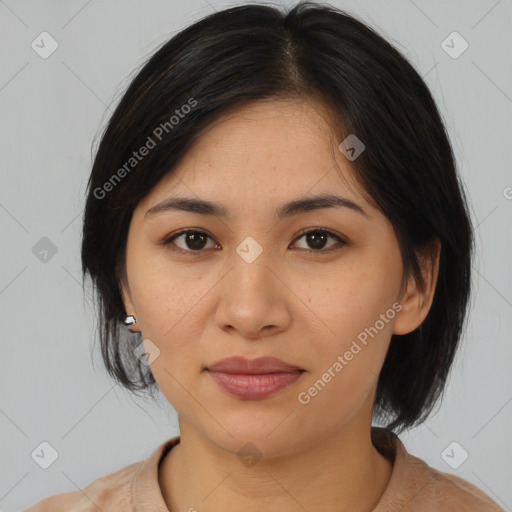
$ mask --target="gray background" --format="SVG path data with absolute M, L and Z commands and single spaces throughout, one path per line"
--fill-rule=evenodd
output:
M 0 512 L 20 510 L 46 496 L 85 487 L 93 479 L 147 457 L 158 444 L 178 433 L 176 413 L 163 397 L 160 408 L 136 399 L 108 379 L 101 365 L 90 298 L 80 287 L 80 234 L 85 187 L 91 166 L 93 142 L 135 71 L 159 44 L 203 15 L 241 2 L 222 4 L 212 0 L 136 1 L 24 1 L 0 0 L 1 65 L 0 69 L 1 145 L 0 224 L 1 228 L 0 305 L 3 350 L 0 362 Z M 478 485 L 507 510 L 512 510 L 511 461 L 512 387 L 512 348 L 510 341 L 512 310 L 512 274 L 510 269 L 512 194 L 511 152 L 512 140 L 512 0 L 453 1 L 397 0 L 384 2 L 332 0 L 333 4 L 361 17 L 387 37 L 412 61 L 432 90 L 448 126 L 463 178 L 469 192 L 477 239 L 478 254 L 474 267 L 475 296 L 469 325 L 440 410 L 423 426 L 401 436 L 407 448 L 436 468 L 460 476 Z M 45 440 L 58 451 L 58 459 L 46 470 L 35 463 L 30 454 Z M 43 30 L 49 32 L 60 46 L 45 60 L 30 47 Z M 448 55 L 440 44 L 455 30 L 470 44 L 457 59 Z M 440 454 L 449 453 L 452 461 L 460 460 L 463 448 L 470 456 L 456 469 L 449 466 Z M 37 252 L 48 245 L 47 237 L 57 249 L 56 254 Z M 453 450 L 444 451 L 454 441 L 460 444 Z M 460 40 L 449 44 L 460 50 Z

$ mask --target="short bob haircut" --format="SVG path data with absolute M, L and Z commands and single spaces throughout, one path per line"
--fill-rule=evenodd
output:
M 119 284 L 126 279 L 125 257 L 127 236 L 132 214 L 139 201 L 173 168 L 191 145 L 219 116 L 257 100 L 319 98 L 332 116 L 333 133 L 340 142 L 353 133 L 365 144 L 365 151 L 351 163 L 353 174 L 373 204 L 382 211 L 394 227 L 400 248 L 405 277 L 412 275 L 420 288 L 424 287 L 419 262 L 436 240 L 441 242 L 439 273 L 431 310 L 420 326 L 409 334 L 393 336 L 378 380 L 373 417 L 393 431 L 401 431 L 425 421 L 442 395 L 467 316 L 470 293 L 471 261 L 474 250 L 474 235 L 466 199 L 444 123 L 426 84 L 404 56 L 366 24 L 326 3 L 300 2 L 285 12 L 270 5 L 247 4 L 210 14 L 175 35 L 145 62 L 125 92 L 102 134 L 88 182 L 81 255 L 83 283 L 88 272 L 92 281 L 99 315 L 98 327 L 103 361 L 110 376 L 133 393 L 143 390 L 151 394 L 158 389 L 152 373 L 133 353 L 142 340 L 140 333 L 130 333 L 121 323 L 126 316 Z M 148 148 L 135 158 L 133 153 L 144 146 Z

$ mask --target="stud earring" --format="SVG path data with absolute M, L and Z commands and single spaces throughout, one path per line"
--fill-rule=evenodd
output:
M 124 325 L 128 326 L 128 327 L 133 325 L 136 324 L 136 319 L 134 315 L 128 315 L 123 322 L 124 324 Z

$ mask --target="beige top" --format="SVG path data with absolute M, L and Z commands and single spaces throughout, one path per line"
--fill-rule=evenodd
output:
M 372 441 L 378 450 L 393 463 L 393 470 L 388 484 L 382 497 L 372 512 L 471 512 L 505 512 L 493 500 L 474 485 L 456 476 L 439 471 L 429 466 L 422 460 L 408 453 L 399 438 L 392 431 L 372 426 Z M 148 459 L 135 463 L 117 471 L 96 479 L 81 491 L 70 492 L 49 497 L 38 502 L 23 512 L 109 512 L 113 511 L 134 512 L 169 512 L 161 493 L 158 480 L 158 472 L 159 464 L 171 448 L 180 442 L 180 435 L 166 441 L 156 448 Z

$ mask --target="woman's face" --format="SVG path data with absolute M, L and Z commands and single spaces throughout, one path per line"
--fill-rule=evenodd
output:
M 394 230 L 385 216 L 363 199 L 362 191 L 350 175 L 350 162 L 339 149 L 316 102 L 276 101 L 259 102 L 223 118 L 200 137 L 178 165 L 140 202 L 133 215 L 128 236 L 126 265 L 128 284 L 123 294 L 127 312 L 136 315 L 157 385 L 180 416 L 180 424 L 234 452 L 249 440 L 269 456 L 284 455 L 326 436 L 333 436 L 352 425 L 369 426 L 376 383 L 392 333 L 403 334 L 421 322 L 398 303 L 402 274 L 402 261 Z M 263 398 L 238 396 L 222 388 L 205 368 L 231 355 L 252 359 L 271 355 L 303 370 L 289 385 Z M 150 209 L 173 197 L 212 202 L 221 207 L 225 215 L 168 208 L 149 213 Z M 328 194 L 338 196 L 361 207 L 337 206 L 281 209 L 289 203 Z M 183 235 L 169 239 L 182 230 L 199 232 L 189 238 Z

